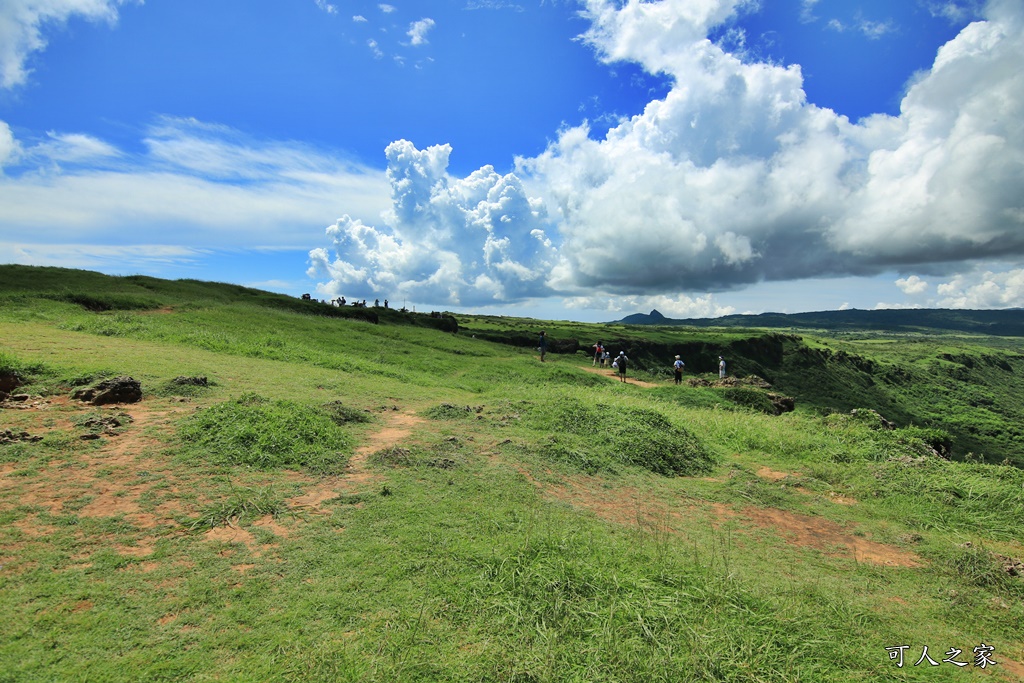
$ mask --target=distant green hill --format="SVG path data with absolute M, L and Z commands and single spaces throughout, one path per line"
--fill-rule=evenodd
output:
M 731 315 L 715 318 L 669 319 L 654 309 L 648 314 L 632 314 L 618 321 L 617 324 L 711 327 L 810 329 L 837 331 L 870 330 L 901 333 L 924 332 L 953 332 L 1000 336 L 1024 336 L 1024 309 L 1017 308 L 1001 310 L 916 309 L 860 310 L 856 309 L 789 314 L 775 313 L 764 313 L 756 315 Z
M 0 296 L 18 298 L 33 297 L 76 304 L 91 312 L 156 310 L 165 307 L 189 307 L 212 304 L 246 304 L 273 310 L 294 312 L 304 315 L 361 320 L 368 322 L 423 326 L 451 332 L 457 331 L 457 324 L 451 316 L 442 317 L 379 307 L 338 306 L 315 300 L 306 300 L 233 284 L 186 279 L 170 280 L 138 275 L 112 276 L 85 270 L 15 265 L 0 265 Z

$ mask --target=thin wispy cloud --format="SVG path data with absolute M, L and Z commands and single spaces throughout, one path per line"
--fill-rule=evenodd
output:
M 377 216 L 386 205 L 387 185 L 382 173 L 302 144 L 255 140 L 227 127 L 185 119 L 162 118 L 150 127 L 142 141 L 143 153 L 130 153 L 88 136 L 64 135 L 24 143 L 16 165 L 8 163 L 0 190 L 0 235 L 22 235 L 19 244 L 35 244 L 36 252 L 78 242 L 78 235 L 87 232 L 96 240 L 114 240 L 123 246 L 136 239 L 163 244 L 173 235 L 174 244 L 187 251 L 219 245 L 297 247 L 316 236 L 324 214 L 332 214 L 339 202 L 360 216 Z M 147 225 L 147 236 L 139 235 L 138 225 Z
M 810 23 L 817 21 L 818 17 L 814 15 L 814 10 L 820 1 L 821 0 L 802 0 L 800 11 L 800 20 L 805 23 Z
M 31 54 L 41 51 L 48 45 L 43 32 L 43 26 L 63 25 L 73 17 L 95 22 L 117 23 L 118 7 L 131 0 L 52 0 L 44 3 L 39 0 L 3 0 L 4 7 L 0 11 L 0 88 L 10 88 L 22 85 L 27 81 L 30 71 L 26 66 L 26 61 Z
M 337 7 L 329 3 L 324 0 L 314 0 L 317 7 L 321 10 L 329 14 L 337 14 Z

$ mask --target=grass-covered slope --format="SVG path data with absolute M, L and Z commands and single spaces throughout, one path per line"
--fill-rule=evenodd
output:
M 727 359 L 729 374 L 736 376 L 758 375 L 771 383 L 776 391 L 795 397 L 798 410 L 810 410 L 821 414 L 870 407 L 900 426 L 916 426 L 945 431 L 952 437 L 952 457 L 1024 465 L 1024 351 L 1018 338 L 1011 337 L 873 333 L 869 330 L 828 334 L 732 328 L 641 327 L 628 325 L 592 325 L 562 321 L 541 323 L 524 319 L 461 317 L 462 333 L 522 347 L 536 345 L 536 332 L 543 328 L 557 342 L 572 342 L 582 359 L 599 340 L 615 354 L 624 350 L 644 377 L 665 382 L 671 375 L 671 363 L 677 353 L 686 361 L 687 374 L 716 374 L 719 355 Z
M 658 331 L 643 339 L 620 328 L 544 322 L 554 336 L 618 338 L 650 351 L 648 371 L 626 385 L 592 369 L 585 355 L 553 354 L 542 365 L 534 350 L 472 338 L 474 327 L 538 329 L 539 321 L 471 319 L 457 335 L 417 325 L 329 317 L 257 302 L 265 293 L 231 295 L 229 285 L 157 283 L 147 290 L 155 306 L 92 308 L 42 287 L 0 287 L 0 377 L 19 377 L 25 399 L 1 404 L 0 424 L 0 681 L 742 681 L 961 680 L 979 672 L 973 648 L 991 645 L 994 680 L 1015 680 L 1024 670 L 1024 565 L 1024 471 L 1012 466 L 946 460 L 933 454 L 937 434 L 920 424 L 889 429 L 872 413 L 828 412 L 839 384 L 874 378 L 849 389 L 850 400 L 887 397 L 891 411 L 924 409 L 926 394 L 986 407 L 997 419 L 999 373 L 1018 376 L 1016 362 L 998 340 L 894 345 L 859 339 L 770 338 L 760 331 Z M 797 412 L 770 416 L 728 388 L 673 386 L 659 370 L 654 345 L 686 342 L 729 350 L 734 365 L 774 373 L 773 382 L 800 389 Z M 70 400 L 74 389 L 119 374 L 142 381 L 143 401 L 106 408 Z M 120 278 L 91 290 L 79 273 L 77 295 L 99 299 L 131 295 Z M 968 667 L 914 665 L 926 645 L 936 661 L 957 647 Z M 902 669 L 888 655 L 906 645 Z

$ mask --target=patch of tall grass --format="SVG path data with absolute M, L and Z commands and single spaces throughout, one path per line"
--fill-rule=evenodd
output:
M 354 439 L 323 410 L 289 401 L 268 399 L 249 392 L 234 400 L 214 405 L 201 411 L 183 422 L 179 429 L 183 456 L 188 459 L 218 465 L 244 465 L 261 469 L 302 468 L 318 473 L 339 472 L 345 467 Z
M 515 411 L 525 426 L 544 437 L 536 442 L 541 455 L 588 472 L 614 471 L 624 466 L 636 466 L 664 476 L 686 476 L 708 472 L 715 461 L 701 441 L 691 432 L 653 408 L 639 407 L 623 402 L 586 402 L 576 394 L 541 398 L 535 400 L 510 402 L 506 411 Z

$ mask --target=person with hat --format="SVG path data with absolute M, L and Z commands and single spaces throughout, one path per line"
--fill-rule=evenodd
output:
M 613 364 L 617 367 L 620 381 L 626 382 L 626 372 L 628 361 L 628 359 L 624 352 L 625 351 L 620 351 Z
M 726 375 L 726 363 L 723 357 L 719 355 L 719 378 L 724 379 Z
M 673 365 L 675 380 L 675 384 L 677 385 L 681 384 L 682 378 L 682 374 L 685 364 L 681 359 L 679 355 L 676 355 Z

